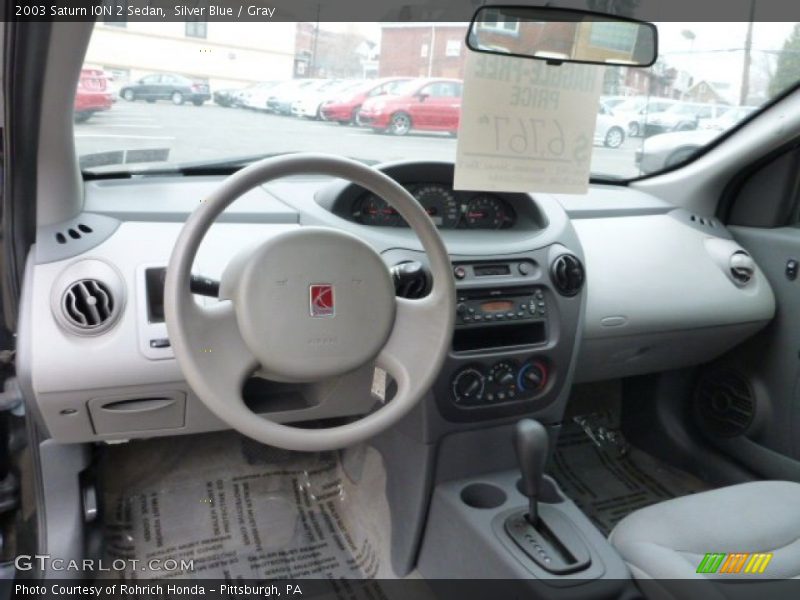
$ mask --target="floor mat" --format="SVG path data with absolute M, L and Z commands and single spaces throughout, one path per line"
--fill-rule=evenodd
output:
M 628 446 L 609 415 L 594 414 L 576 417 L 562 428 L 550 473 L 557 481 L 566 496 L 573 500 L 606 536 L 620 520 L 635 510 L 665 500 L 706 490 L 709 486 L 692 475 L 671 467 L 635 448 Z
M 138 559 L 138 569 L 111 573 L 113 577 L 128 580 L 172 577 L 229 580 L 245 579 L 354 578 L 365 579 L 394 577 L 389 560 L 389 511 L 385 493 L 385 473 L 380 455 L 374 449 L 363 447 L 343 453 L 308 454 L 287 452 L 259 445 L 230 432 L 131 443 L 108 448 L 104 462 L 105 551 L 107 559 Z M 161 571 L 147 569 L 150 560 L 193 560 L 193 569 Z

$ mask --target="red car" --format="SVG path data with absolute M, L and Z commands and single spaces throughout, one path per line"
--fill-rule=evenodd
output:
M 415 79 L 399 86 L 389 95 L 370 99 L 364 102 L 359 117 L 359 123 L 373 128 L 374 131 L 382 133 L 386 132 L 396 135 L 406 135 L 410 130 L 445 131 L 455 135 L 458 129 L 461 107 L 462 81 L 454 79 Z
M 342 97 L 331 100 L 322 105 L 320 111 L 323 118 L 330 121 L 336 121 L 343 125 L 358 124 L 361 106 L 368 99 L 392 93 L 397 86 L 408 81 L 410 78 L 385 78 L 383 79 L 369 80 L 361 86 L 347 91 Z
M 113 101 L 109 87 L 109 83 L 104 71 L 99 69 L 83 68 L 81 71 L 76 93 L 74 107 L 74 121 L 79 122 L 86 122 L 94 113 L 111 109 Z

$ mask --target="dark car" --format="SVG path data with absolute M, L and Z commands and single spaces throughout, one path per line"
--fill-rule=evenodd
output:
M 213 101 L 216 104 L 223 107 L 240 108 L 245 106 L 245 98 L 259 83 L 242 88 L 234 88 L 215 90 L 212 95 Z
M 170 100 L 178 106 L 188 101 L 198 106 L 211 99 L 211 95 L 207 84 L 200 82 L 195 82 L 182 75 L 165 73 L 148 75 L 131 84 L 121 87 L 120 96 L 126 100 L 133 101 L 141 99 L 151 102 L 158 100 Z

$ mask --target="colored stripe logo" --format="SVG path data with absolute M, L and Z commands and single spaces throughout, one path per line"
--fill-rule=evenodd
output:
M 696 573 L 705 574 L 738 574 L 742 573 L 751 574 L 763 574 L 773 555 L 772 553 L 706 553 L 697 568 Z

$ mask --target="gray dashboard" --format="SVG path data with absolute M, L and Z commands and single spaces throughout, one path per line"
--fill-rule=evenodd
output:
M 442 432 L 461 423 L 492 422 L 525 412 L 543 413 L 558 421 L 572 382 L 595 380 L 669 369 L 711 360 L 765 325 L 774 315 L 774 297 L 759 268 L 744 285 L 731 277 L 729 258 L 741 250 L 718 222 L 681 211 L 664 202 L 622 186 L 597 185 L 584 197 L 543 194 L 498 194 L 514 211 L 514 223 L 497 229 L 445 228 L 440 230 L 455 265 L 464 267 L 469 276 L 456 284 L 470 303 L 481 294 L 541 300 L 550 313 L 545 317 L 520 316 L 517 308 L 504 314 L 501 326 L 460 322 L 473 346 L 453 350 L 424 410 Z M 84 212 L 72 221 L 40 230 L 25 273 L 20 331 L 19 371 L 33 389 L 39 418 L 52 437 L 68 443 L 206 431 L 224 427 L 189 390 L 168 345 L 153 342 L 167 338 L 166 325 L 150 318 L 146 270 L 165 266 L 184 219 L 223 178 L 162 176 L 85 182 Z M 426 262 L 413 232 L 400 226 L 369 226 L 354 220 L 353 207 L 361 192 L 345 182 L 311 175 L 277 181 L 252 189 L 226 211 L 202 244 L 194 270 L 207 277 L 218 279 L 228 261 L 239 249 L 291 228 L 313 225 L 334 227 L 356 233 L 381 253 L 388 267 L 411 260 Z M 455 376 L 467 369 L 476 369 L 491 379 L 505 360 L 518 370 L 538 359 L 550 361 L 554 380 L 528 399 L 452 407 Z M 64 324 L 60 301 L 75 280 L 106 276 L 116 297 L 113 324 L 99 335 L 77 335 Z M 378 167 L 402 183 L 452 185 L 452 163 L 406 162 Z M 572 254 L 585 265 L 585 284 L 576 296 L 565 297 L 554 288 L 552 265 L 563 254 Z M 270 399 L 270 418 L 288 422 L 324 416 L 323 409 L 296 410 L 289 400 L 304 391 L 280 389 Z M 513 335 L 538 319 L 545 338 L 516 339 Z M 478 265 L 494 268 L 484 278 L 472 278 Z M 531 265 L 525 274 L 517 270 L 521 262 Z M 197 297 L 200 303 L 216 302 L 215 298 Z M 484 338 L 495 340 L 490 347 L 481 345 Z M 516 341 L 504 346 L 504 335 Z

